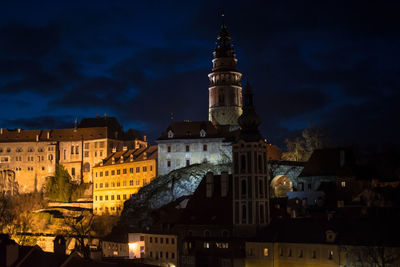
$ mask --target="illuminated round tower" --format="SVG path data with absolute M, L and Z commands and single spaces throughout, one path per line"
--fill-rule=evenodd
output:
M 226 125 L 231 126 L 231 129 L 238 129 L 238 124 L 237 119 L 242 113 L 242 100 L 241 73 L 237 71 L 237 61 L 235 52 L 231 43 L 231 38 L 224 23 L 222 23 L 221 30 L 217 38 L 216 47 L 213 56 L 214 55 L 212 72 L 208 75 L 210 84 L 209 87 L 209 120 L 218 125 Z

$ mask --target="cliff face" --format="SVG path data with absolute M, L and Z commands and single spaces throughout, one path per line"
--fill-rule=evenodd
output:
M 175 170 L 166 175 L 160 176 L 153 180 L 151 183 L 144 187 L 130 199 L 125 202 L 120 221 L 121 226 L 130 227 L 143 227 L 150 226 L 153 221 L 151 214 L 153 211 L 183 196 L 187 196 L 193 194 L 200 182 L 207 172 L 212 172 L 215 174 L 219 174 L 224 171 L 231 173 L 232 164 L 228 163 L 215 165 L 207 163 L 197 164 L 187 167 Z

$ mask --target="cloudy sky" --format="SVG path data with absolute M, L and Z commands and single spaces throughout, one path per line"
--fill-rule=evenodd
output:
M 136 128 L 155 140 L 169 124 L 171 111 L 177 120 L 208 120 L 208 74 L 211 69 L 212 54 L 220 27 L 222 10 L 237 53 L 239 71 L 249 76 L 256 98 L 256 108 L 263 121 L 262 134 L 274 143 L 281 144 L 286 137 L 294 136 L 307 126 L 326 126 L 337 142 L 378 143 L 398 142 L 399 124 L 400 64 L 399 5 L 392 1 L 321 1 L 96 1 L 2 1 L 0 5 L 0 126 L 4 128 L 19 128 L 30 129 L 72 127 L 74 120 L 106 113 L 119 119 L 125 129 Z

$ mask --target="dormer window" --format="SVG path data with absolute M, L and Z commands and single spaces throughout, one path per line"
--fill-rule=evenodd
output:
M 203 128 L 200 132 L 200 137 L 205 137 L 206 135 L 206 133 L 204 129 Z
M 171 129 L 170 131 L 169 129 L 168 134 L 168 138 L 173 138 L 174 136 L 174 134 Z

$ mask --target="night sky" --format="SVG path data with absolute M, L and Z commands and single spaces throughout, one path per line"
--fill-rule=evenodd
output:
M 239 71 L 248 76 L 255 94 L 256 108 L 263 122 L 261 128 L 263 135 L 273 143 L 282 144 L 285 138 L 296 136 L 304 127 L 319 126 L 326 128 L 338 144 L 360 144 L 399 143 L 400 67 L 400 25 L 399 4 L 389 1 L 196 1 L 3 1 L 0 5 L 0 127 L 7 128 L 40 129 L 73 127 L 74 120 L 106 113 L 119 119 L 125 129 L 132 128 L 139 129 L 154 141 L 170 123 L 170 112 L 174 113 L 175 120 L 208 120 L 208 74 L 211 70 L 212 54 L 220 27 L 222 10 L 237 53 Z

